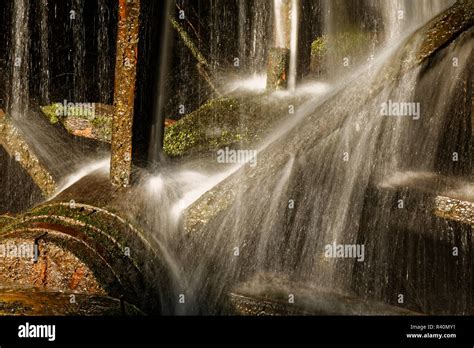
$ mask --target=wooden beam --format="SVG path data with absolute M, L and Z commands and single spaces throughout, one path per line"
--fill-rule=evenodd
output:
M 43 166 L 38 158 L 31 149 L 23 137 L 21 133 L 14 125 L 8 116 L 7 117 L 0 108 L 0 146 L 2 146 L 10 156 L 15 158 L 18 162 L 29 175 L 34 182 L 42 192 L 46 198 L 55 192 L 57 187 L 55 181 L 47 169 Z
M 136 81 L 137 67 L 137 57 L 139 36 L 140 18 L 140 0 L 119 0 L 119 17 L 117 39 L 117 52 L 115 74 L 114 111 L 112 131 L 111 162 L 110 178 L 113 185 L 118 186 L 127 186 L 130 182 L 132 167 L 132 133 L 134 113 Z

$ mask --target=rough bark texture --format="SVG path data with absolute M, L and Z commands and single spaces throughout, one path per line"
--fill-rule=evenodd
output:
M 436 216 L 447 219 L 456 221 L 474 226 L 474 203 L 471 201 L 465 201 L 449 197 L 441 196 L 437 196 L 434 201 L 435 203 L 435 211 Z
M 119 18 L 117 40 L 117 52 L 115 78 L 115 89 L 114 104 L 115 110 L 113 119 L 112 136 L 111 182 L 115 185 L 120 186 L 125 186 L 129 184 L 130 180 L 132 165 L 132 133 L 136 82 L 137 64 L 137 51 L 139 36 L 139 26 L 140 0 L 119 0 Z

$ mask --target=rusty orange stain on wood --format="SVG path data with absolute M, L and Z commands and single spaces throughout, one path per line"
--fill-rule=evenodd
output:
M 119 10 L 120 18 L 124 19 L 125 17 L 126 19 L 127 9 L 126 0 L 119 0 Z
M 85 128 L 87 129 L 78 130 L 74 130 L 72 133 L 73 135 L 78 136 L 89 138 L 92 138 L 93 136 L 93 129 L 91 128 Z
M 39 269 L 39 277 L 34 281 L 35 285 L 40 286 L 46 286 L 47 284 L 47 279 L 48 267 L 47 260 L 45 259 L 43 259 L 38 262 L 37 266 Z
M 83 277 L 85 272 L 83 268 L 81 267 L 80 267 L 76 269 L 75 270 L 71 277 L 69 285 L 70 289 L 75 290 L 79 284 Z

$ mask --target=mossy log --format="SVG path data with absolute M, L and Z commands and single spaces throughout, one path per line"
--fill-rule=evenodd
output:
M 292 105 L 296 108 L 309 98 L 306 96 L 292 96 L 287 99 L 287 103 L 276 103 L 270 94 L 260 95 L 218 98 L 209 101 L 165 130 L 164 145 L 164 152 L 171 157 L 181 157 L 193 155 L 215 155 L 216 151 L 225 147 L 244 147 L 253 146 L 271 132 L 278 123 L 289 115 L 288 105 Z
M 197 232 L 210 221 L 231 206 L 236 196 L 236 187 L 243 192 L 252 184 L 246 179 L 272 175 L 273 168 L 282 168 L 289 159 L 289 154 L 279 153 L 273 157 L 271 162 L 264 159 L 259 159 L 259 164 L 256 168 L 244 167 L 234 175 L 225 180 L 204 195 L 186 210 L 185 227 L 186 231 L 190 233 Z M 306 140 L 314 144 L 315 149 L 323 138 L 327 140 L 336 135 L 345 119 L 327 118 L 318 118 L 316 114 L 312 118 L 314 122 Z M 406 60 L 398 71 L 391 65 L 384 66 L 380 79 L 374 82 L 374 88 L 370 91 L 371 95 L 378 95 L 384 86 L 397 79 L 415 64 L 413 60 Z M 319 106 L 319 115 L 330 114 L 335 99 L 344 99 L 345 92 L 352 96 L 356 95 L 357 84 L 339 92 Z M 458 41 L 462 44 L 468 42 L 472 34 L 471 30 L 467 30 L 461 35 L 451 37 L 454 41 Z M 456 87 L 461 97 L 467 92 L 472 93 L 464 87 L 467 87 L 464 78 L 469 78 L 466 72 Z M 455 106 L 458 112 L 465 114 L 466 118 L 471 118 L 471 114 L 460 104 Z M 407 47 L 411 47 L 413 41 L 418 41 L 412 37 L 407 43 Z M 429 57 L 435 57 L 438 50 L 433 50 Z M 414 35 L 424 35 L 424 31 L 420 31 Z M 443 14 L 437 19 L 443 21 Z
M 93 139 L 106 143 L 111 143 L 112 123 L 114 109 L 112 105 L 108 105 L 97 103 L 91 103 L 90 109 L 77 106 L 69 108 L 65 108 L 63 104 L 59 103 L 54 103 L 40 108 L 43 115 L 49 120 L 51 124 L 55 124 L 60 123 L 71 135 L 81 137 Z M 82 104 L 87 106 L 90 104 Z
M 452 41 L 463 32 L 474 26 L 474 2 L 471 0 L 458 0 L 454 5 L 434 19 L 426 26 L 420 30 L 423 32 L 424 40 L 423 44 L 417 55 L 416 64 L 420 64 L 429 57 Z
M 86 296 L 104 296 L 122 300 L 138 308 L 146 314 L 168 314 L 172 312 L 171 307 L 174 279 L 166 257 L 160 253 L 160 248 L 148 241 L 143 232 L 128 221 L 118 210 L 124 208 L 122 202 L 127 199 L 126 192 L 120 195 L 110 183 L 106 175 L 98 177 L 85 178 L 53 200 L 37 207 L 25 214 L 3 220 L 0 232 L 0 244 L 5 245 L 30 247 L 27 251 L 36 248 L 36 253 L 32 257 L 31 252 L 24 257 L 12 257 L 0 258 L 0 283 L 12 284 L 21 287 L 35 287 L 41 291 L 77 293 Z
M 424 208 L 427 212 L 443 219 L 456 221 L 468 226 L 474 226 L 474 194 L 465 188 L 469 186 L 468 182 L 454 178 L 445 177 L 430 173 L 409 173 L 397 173 L 394 178 L 389 178 L 384 182 L 379 185 L 378 190 L 391 190 L 396 191 L 409 190 L 412 194 L 417 196 L 419 206 Z

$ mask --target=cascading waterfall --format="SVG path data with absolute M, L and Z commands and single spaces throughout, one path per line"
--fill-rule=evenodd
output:
M 31 41 L 29 25 L 29 12 L 30 4 L 29 0 L 15 0 L 13 8 L 12 51 L 11 55 L 12 67 L 11 88 L 9 97 L 8 110 L 17 128 L 24 136 L 29 145 L 55 178 L 60 179 L 68 175 L 84 163 L 103 155 L 92 145 L 78 142 L 72 149 L 70 136 L 50 127 L 35 110 L 29 110 L 30 97 L 29 93 L 31 74 L 29 67 L 31 58 L 34 52 L 30 52 Z M 74 0 L 69 16 L 70 24 L 73 28 L 74 40 L 73 62 L 74 66 L 74 82 L 75 98 L 81 102 L 85 101 L 85 76 L 84 71 L 85 49 L 85 29 L 83 19 L 83 0 Z M 42 103 L 46 104 L 49 98 L 50 73 L 49 68 L 49 33 L 47 29 L 49 21 L 48 6 L 48 0 L 43 0 L 37 4 L 40 12 L 38 17 L 41 30 L 40 43 L 38 55 L 41 79 L 40 94 Z M 51 141 L 52 136 L 55 141 Z
M 354 285 L 354 270 L 358 261 L 325 257 L 325 247 L 333 245 L 357 245 L 368 236 L 373 236 L 366 244 L 375 250 L 378 258 L 372 257 L 365 278 L 359 279 L 359 286 L 381 289 L 376 298 L 388 303 L 392 302 L 385 264 L 379 259 L 389 258 L 391 250 L 398 247 L 387 234 L 396 233 L 399 239 L 406 229 L 423 231 L 427 222 L 409 216 L 411 225 L 388 231 L 386 224 L 366 225 L 362 217 L 372 188 L 394 173 L 409 170 L 435 172 L 440 170 L 449 176 L 451 165 L 438 150 L 447 116 L 460 127 L 463 123 L 462 115 L 454 116 L 447 105 L 439 100 L 455 100 L 459 77 L 466 73 L 465 69 L 453 70 L 451 75 L 428 74 L 420 68 L 406 70 L 406 65 L 420 48 L 422 38 L 418 35 L 415 40 L 406 42 L 399 48 L 395 45 L 384 47 L 373 60 L 371 68 L 361 66 L 334 85 L 326 95 L 303 105 L 289 124 L 282 125 L 282 132 L 273 135 L 260 149 L 257 170 L 246 166 L 196 202 L 193 209 L 204 211 L 222 204 L 224 208 L 197 230 L 196 242 L 188 246 L 188 253 L 184 258 L 191 285 L 196 287 L 196 302 L 206 304 L 211 313 L 229 290 L 239 282 L 246 281 L 256 274 L 268 273 L 284 275 L 296 283 L 303 282 L 317 288 L 324 288 L 334 292 L 352 292 Z M 380 107 L 389 101 L 406 102 L 420 106 L 421 112 L 405 117 L 385 117 Z M 371 210 L 371 220 L 385 222 L 384 218 L 392 214 L 397 192 L 385 193 L 379 209 Z M 473 47 L 465 41 L 450 49 L 452 54 L 465 62 L 472 53 Z M 429 225 L 437 234 L 446 235 L 442 223 L 434 221 Z M 452 65 L 449 56 L 438 62 L 439 69 L 447 69 Z M 418 310 L 428 312 L 436 309 L 436 304 L 419 304 Z M 424 277 L 418 285 L 424 289 L 429 288 L 430 280 Z M 427 85 L 441 86 L 432 93 L 424 93 Z M 456 280 L 454 287 L 467 287 L 468 281 Z M 385 84 L 387 76 L 395 83 Z M 289 208 L 288 201 L 294 202 L 294 208 Z M 462 300 L 454 306 L 463 306 Z M 238 248 L 238 256 L 232 251 Z
M 269 12 L 270 2 L 266 1 L 251 2 L 243 0 L 239 0 L 239 54 L 241 67 L 243 67 L 245 72 L 254 75 L 265 73 L 266 61 L 268 37 L 270 16 Z
M 418 27 L 422 25 L 428 20 L 454 2 L 449 0 L 420 0 L 416 1 L 402 0 L 394 0 L 392 1 L 383 1 L 380 5 L 384 24 L 385 38 L 386 42 L 390 42 L 399 39 L 404 31 L 409 30 L 415 26 Z
M 110 15 L 106 0 L 99 0 L 98 4 L 99 16 L 97 42 L 99 57 L 99 70 L 98 81 L 100 96 L 100 102 L 107 104 L 111 104 L 111 91 L 113 91 L 112 81 L 110 77 L 111 75 L 111 66 L 110 62 L 111 49 L 109 41 L 109 33 L 108 29 L 109 17 Z
M 248 25 L 247 16 L 248 18 L 247 9 L 247 1 L 243 0 L 239 0 L 239 57 L 241 65 L 245 66 L 246 62 L 248 46 L 247 39 L 246 35 L 248 31 Z
M 294 91 L 296 86 L 296 75 L 298 48 L 298 30 L 299 0 L 274 0 L 274 37 L 275 47 L 289 49 L 290 55 L 288 78 L 288 88 L 290 91 Z
M 13 16 L 12 37 L 11 41 L 12 47 L 10 60 L 11 64 L 11 68 L 10 91 L 8 101 L 8 112 L 14 119 L 18 119 L 22 118 L 24 114 L 28 112 L 29 104 L 29 29 L 28 25 L 29 19 L 29 0 L 19 0 L 13 2 Z
M 299 9 L 299 5 L 298 0 L 291 0 L 291 22 L 290 45 L 290 63 L 289 68 L 288 87 L 290 91 L 295 91 L 296 85 L 297 62 L 298 56 L 298 31 Z
M 251 42 L 249 55 L 249 59 L 252 63 L 252 73 L 261 73 L 266 65 L 266 54 L 268 47 L 265 46 L 268 41 L 269 15 L 268 7 L 269 7 L 268 3 L 263 1 L 254 3 L 254 7 L 251 12 L 252 14 L 252 23 L 250 31 L 251 35 Z
M 163 248 L 176 279 L 176 294 L 186 294 L 187 306 L 176 307 L 176 313 L 219 313 L 224 298 L 233 287 L 260 274 L 282 276 L 297 284 L 308 284 L 312 287 L 345 294 L 355 292 L 360 296 L 393 304 L 393 290 L 402 288 L 396 277 L 410 279 L 413 275 L 408 267 L 396 275 L 390 274 L 390 267 L 397 264 L 395 252 L 414 237 L 418 243 L 407 257 L 406 264 L 419 266 L 418 272 L 425 274 L 430 263 L 417 264 L 417 255 L 426 256 L 426 239 L 437 239 L 450 246 L 455 239 L 453 228 L 420 212 L 418 207 L 402 216 L 403 223 L 393 223 L 394 205 L 401 192 L 388 190 L 387 178 L 411 176 L 403 173 L 454 176 L 454 170 L 446 158 L 456 149 L 443 148 L 445 137 L 455 145 L 460 132 L 445 133 L 446 128 L 462 128 L 462 115 L 448 102 L 461 104 L 457 90 L 467 71 L 464 64 L 452 70 L 452 56 L 466 63 L 474 50 L 473 42 L 462 36 L 445 49 L 448 54 L 440 54 L 429 69 L 407 67 L 422 43 L 422 37 L 411 34 L 453 1 L 449 0 L 362 0 L 358 2 L 327 0 L 325 4 L 327 36 L 360 29 L 356 9 L 360 5 L 358 12 L 370 7 L 371 22 L 382 21 L 383 25 L 363 29 L 365 34 L 375 29 L 383 31 L 370 47 L 377 46 L 370 64 L 352 64 L 343 78 L 337 78 L 320 93 L 315 93 L 258 145 L 258 165 L 254 168 L 244 164 L 222 170 L 204 170 L 206 159 L 190 159 L 177 163 L 161 163 L 157 174 L 140 173 L 137 184 L 128 193 L 135 199 L 124 201 L 122 209 L 130 221 L 148 231 L 147 237 L 156 239 Z M 216 73 L 225 66 L 223 56 L 230 57 L 226 44 L 230 41 L 222 29 L 239 34 L 232 53 L 239 53 L 246 73 L 261 74 L 266 64 L 267 44 L 290 50 L 289 91 L 295 91 L 297 70 L 300 0 L 240 1 L 231 4 L 221 0 L 213 0 L 210 9 L 209 60 Z M 20 120 L 28 110 L 29 0 L 15 0 L 12 36 L 12 78 L 8 110 L 19 125 L 40 158 L 61 181 L 60 191 L 98 170 L 105 176 L 110 166 L 107 159 L 89 162 L 69 177 L 73 164 L 84 160 L 83 154 L 65 145 L 70 138 L 50 130 L 51 126 L 41 128 L 33 120 Z M 73 27 L 74 99 L 85 101 L 85 29 L 82 0 L 74 0 L 69 24 Z M 162 122 L 166 99 L 170 32 L 163 29 L 163 47 L 156 94 L 156 113 L 151 128 L 150 163 L 160 159 Z M 98 38 L 101 93 L 107 93 L 112 87 L 110 83 L 108 12 L 105 0 L 100 0 Z M 43 98 L 48 101 L 49 82 L 48 11 L 47 0 L 41 0 L 41 65 Z M 471 284 L 460 276 L 450 283 L 443 256 L 434 255 L 441 276 L 434 281 L 425 275 L 417 278 L 416 289 L 423 293 L 433 283 L 446 282 L 444 299 L 455 286 L 469 292 Z M 353 260 L 324 257 L 327 245 L 362 245 L 366 247 L 366 262 L 363 266 Z M 405 117 L 389 117 L 380 109 L 389 102 L 407 102 L 418 111 Z M 467 233 L 458 244 L 461 251 L 460 262 L 469 266 L 470 246 Z M 188 235 L 184 233 L 182 223 L 196 211 L 200 225 Z M 416 308 L 423 312 L 437 311 L 437 307 L 427 300 Z M 451 299 L 448 307 L 465 310 L 465 299 Z M 268 97 L 283 103 L 288 95 L 284 96 L 268 93 Z M 239 23 L 225 20 L 234 14 L 238 5 Z M 430 236 L 406 236 L 414 231 Z M 275 31 L 266 30 L 272 18 Z M 167 11 L 171 11 L 172 0 L 167 0 Z M 267 13 L 272 4 L 275 18 Z M 99 98 L 105 103 L 108 95 L 102 94 Z M 336 41 L 329 49 L 338 49 Z
M 74 48 L 73 49 L 73 69 L 74 73 L 73 77 L 74 91 L 74 99 L 78 102 L 84 102 L 86 99 L 85 92 L 85 73 L 84 69 L 85 61 L 85 30 L 83 14 L 83 10 L 84 2 L 80 0 L 73 0 L 72 8 L 70 12 L 70 23 L 72 27 Z
M 163 113 L 165 109 L 166 100 L 169 96 L 166 92 L 167 76 L 170 68 L 169 64 L 170 30 L 169 26 L 165 22 L 162 34 L 162 38 L 161 42 L 164 49 L 160 52 L 160 56 L 159 60 L 160 64 L 159 69 L 157 69 L 157 76 L 155 77 L 158 88 L 156 88 L 155 103 L 153 119 L 153 123 L 151 126 L 151 139 L 148 153 L 148 157 L 151 163 L 157 162 L 162 160 L 162 146 L 163 131 L 162 126 L 164 118 Z M 165 13 L 171 13 L 172 9 L 172 3 L 170 0 L 166 0 L 165 5 Z
M 287 23 L 284 8 L 284 4 L 285 6 L 284 0 L 274 0 L 274 27 L 275 43 L 275 47 L 284 48 L 288 46 L 286 37 L 288 32 Z
M 266 75 L 268 52 L 269 48 L 273 45 L 273 16 L 271 12 L 273 9 L 273 4 L 272 0 L 258 1 L 252 1 L 240 0 L 238 3 L 238 11 L 239 15 L 238 26 L 237 49 L 239 61 L 238 68 L 233 70 L 230 81 L 227 76 L 223 76 L 223 89 L 224 93 L 232 93 L 236 91 L 251 91 L 260 92 L 266 89 Z M 219 39 L 218 35 L 213 37 L 214 40 Z M 211 47 L 216 47 L 215 43 L 211 43 Z M 238 75 L 234 76 L 237 71 Z
M 49 54 L 49 19 L 48 0 L 40 0 L 39 5 L 40 12 L 41 44 L 41 58 L 40 62 L 41 70 L 41 81 L 42 81 L 40 93 L 41 93 L 41 99 L 43 104 L 46 105 L 50 103 L 50 77 Z
M 429 20 L 453 3 L 453 0 L 422 0 L 418 1 L 402 0 L 385 1 L 379 0 L 361 0 L 348 3 L 343 0 L 323 0 L 324 15 L 324 34 L 327 39 L 326 45 L 327 51 L 326 63 L 332 79 L 336 79 L 356 65 L 370 60 L 377 50 L 383 47 L 397 44 L 405 35 L 422 26 Z

